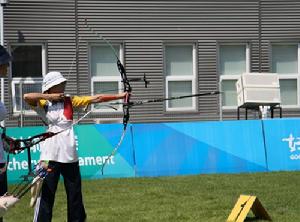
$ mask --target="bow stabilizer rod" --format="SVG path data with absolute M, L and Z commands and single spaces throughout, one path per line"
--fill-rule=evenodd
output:
M 219 91 L 213 91 L 211 92 L 201 93 L 188 95 L 178 96 L 166 98 L 159 98 L 146 100 L 134 101 L 128 103 L 127 105 L 129 106 L 144 105 L 142 104 L 152 103 L 161 102 L 171 100 L 183 99 L 185 98 L 196 97 L 212 95 L 216 95 L 222 93 Z M 124 104 L 121 102 L 117 102 L 113 103 L 110 103 L 110 105 L 117 105 Z

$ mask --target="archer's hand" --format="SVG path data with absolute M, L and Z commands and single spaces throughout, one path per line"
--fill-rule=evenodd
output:
M 36 167 L 36 171 L 37 171 L 42 168 L 46 170 L 48 169 L 49 162 L 47 161 L 42 160 L 40 161 L 39 161 L 38 165 Z
M 126 98 L 126 97 L 131 95 L 132 94 L 128 92 L 124 92 L 119 94 L 121 98 Z

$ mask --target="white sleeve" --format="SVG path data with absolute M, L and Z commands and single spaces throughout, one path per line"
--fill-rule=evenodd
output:
M 3 121 L 5 119 L 7 112 L 5 107 L 3 103 L 1 101 L 0 103 L 0 121 Z

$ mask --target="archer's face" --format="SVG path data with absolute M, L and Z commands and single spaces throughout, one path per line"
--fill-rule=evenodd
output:
M 64 83 L 61 83 L 50 88 L 48 91 L 49 94 L 54 93 L 64 93 L 66 84 L 66 82 L 62 82 Z
M 3 64 L 1 65 L 0 66 L 0 78 L 3 78 L 7 76 L 7 68 L 8 64 Z

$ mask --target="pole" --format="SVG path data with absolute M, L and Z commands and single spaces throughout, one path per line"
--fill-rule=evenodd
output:
M 222 109 L 223 103 L 223 94 L 221 93 L 219 95 L 219 120 L 222 121 L 223 119 L 223 107 Z M 219 91 L 222 92 L 223 88 L 222 90 L 222 83 L 223 82 L 219 81 Z
M 0 4 L 0 43 L 3 47 L 4 43 L 4 27 L 3 10 L 3 6 L 4 5 Z M 4 104 L 4 78 L 1 78 L 0 85 L 0 90 L 1 94 L 0 99 L 3 104 Z M 4 126 L 5 122 L 4 123 L 4 119 L 1 123 L 2 126 Z
M 1 3 L 0 8 L 0 43 L 3 47 L 4 43 L 4 28 L 3 13 L 3 6 Z M 5 103 L 4 102 L 4 78 L 1 78 L 1 102 Z
M 3 45 L 4 45 L 4 26 L 3 11 L 3 6 L 4 5 L 0 4 L 0 39 L 1 37 L 0 42 L 0 44 Z
M 23 111 L 24 113 L 23 106 L 23 100 L 20 98 L 20 127 L 23 127 L 23 121 L 24 115 Z M 21 97 L 22 97 L 23 93 L 23 79 L 20 83 L 20 97 Z
M 6 5 L 9 4 L 9 0 L 0 0 L 0 43 L 3 47 L 4 45 L 4 10 L 3 10 Z M 1 78 L 0 85 L 1 86 L 0 91 L 1 94 L 0 97 L 1 102 L 4 104 L 4 78 Z M 4 121 L 3 121 L 2 122 L 3 127 L 5 123 Z

